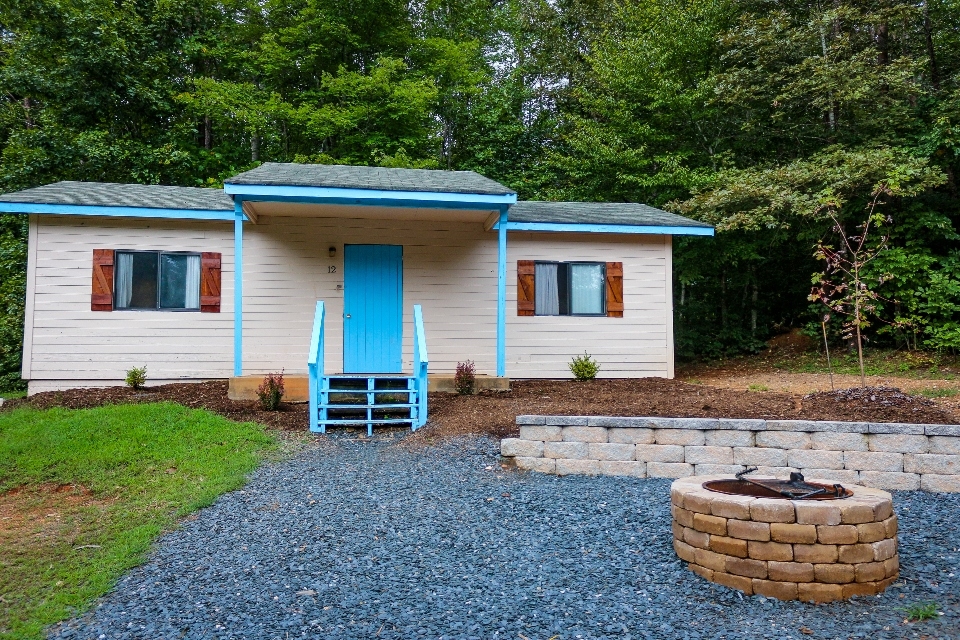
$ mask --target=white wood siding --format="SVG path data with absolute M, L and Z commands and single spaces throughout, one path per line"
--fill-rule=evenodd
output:
M 119 383 L 128 368 L 146 364 L 152 383 L 230 377 L 233 369 L 233 229 L 230 223 L 34 216 L 32 220 L 24 360 L 31 391 Z M 474 359 L 479 373 L 496 374 L 497 235 L 476 222 L 460 222 L 261 216 L 258 223 L 244 226 L 244 374 L 258 374 L 280 370 L 303 375 L 316 300 L 327 301 L 326 371 L 342 371 L 343 244 L 403 244 L 404 275 L 404 369 L 412 365 L 412 305 L 422 304 L 432 373 L 452 373 L 458 361 Z M 507 281 L 507 375 L 513 377 L 569 377 L 569 358 L 586 350 L 601 363 L 603 377 L 673 376 L 670 237 L 511 233 L 508 242 Z M 139 311 L 94 312 L 90 310 L 92 252 L 94 248 L 211 251 L 223 253 L 221 314 Z M 588 260 L 624 262 L 624 318 L 516 316 L 516 260 Z
M 228 377 L 232 369 L 233 231 L 230 223 L 139 219 L 117 219 L 38 215 L 31 219 L 31 241 L 35 240 L 33 274 L 28 273 L 28 300 L 33 299 L 33 316 L 28 314 L 25 335 L 25 361 L 29 363 L 30 391 L 120 383 L 130 367 L 146 365 L 151 383 Z M 94 248 L 158 250 L 211 251 L 222 252 L 223 290 L 221 313 L 137 311 L 91 312 L 92 254 Z
M 512 233 L 508 235 L 507 292 L 507 373 L 508 377 L 571 377 L 568 365 L 572 357 L 588 352 L 601 366 L 599 377 L 673 377 L 672 300 L 670 277 L 671 244 L 669 236 L 548 233 Z M 623 262 L 624 317 L 517 316 L 517 260 Z

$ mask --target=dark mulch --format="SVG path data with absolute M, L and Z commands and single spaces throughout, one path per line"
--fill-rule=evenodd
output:
M 926 399 L 901 393 L 898 389 L 879 387 L 856 390 L 841 390 L 804 396 L 773 392 L 744 392 L 657 378 L 582 381 L 513 381 L 511 392 L 485 392 L 472 396 L 437 393 L 430 395 L 430 424 L 418 433 L 422 438 L 481 433 L 501 438 L 516 433 L 515 416 L 528 414 L 754 418 L 958 424 L 957 417 Z M 136 391 L 125 387 L 82 389 L 37 394 L 26 399 L 8 401 L 4 409 L 18 406 L 84 408 L 106 404 L 171 401 L 195 408 L 203 408 L 237 421 L 255 421 L 272 428 L 287 430 L 305 430 L 309 424 L 306 404 L 283 403 L 279 412 L 262 411 L 255 401 L 232 401 L 227 398 L 225 381 L 192 384 L 173 384 Z
M 308 428 L 308 412 L 305 404 L 282 403 L 279 411 L 262 411 L 256 401 L 234 401 L 227 398 L 227 381 L 210 381 L 212 382 L 171 384 L 135 390 L 123 386 L 92 389 L 75 389 L 39 393 L 24 399 L 10 400 L 3 404 L 3 409 L 30 406 L 40 409 L 59 407 L 75 409 L 88 408 L 111 404 L 129 404 L 159 402 L 176 402 L 190 408 L 206 409 L 232 420 L 241 422 L 248 421 L 260 423 L 272 428 L 291 430 Z

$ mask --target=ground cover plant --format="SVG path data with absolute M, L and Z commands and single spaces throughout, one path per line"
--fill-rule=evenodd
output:
M 141 562 L 157 535 L 191 512 L 212 503 L 222 493 L 239 488 L 265 455 L 275 449 L 274 440 L 259 424 L 233 422 L 203 410 L 189 409 L 171 402 L 134 405 L 116 405 L 80 410 L 57 408 L 41 410 L 27 406 L 0 413 L 0 605 L 0 638 L 40 638 L 44 626 L 78 613 L 113 586 L 122 573 Z

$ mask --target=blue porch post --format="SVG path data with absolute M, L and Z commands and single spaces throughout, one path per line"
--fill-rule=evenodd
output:
M 242 376 L 242 301 L 243 297 L 242 288 L 243 275 L 242 260 L 242 243 L 244 214 L 242 208 L 242 202 L 241 198 L 236 198 L 234 208 L 235 263 L 234 272 L 234 377 Z
M 497 377 L 505 377 L 505 337 L 506 295 L 506 264 L 508 207 L 502 207 L 500 211 L 498 231 L 498 295 L 497 318 Z

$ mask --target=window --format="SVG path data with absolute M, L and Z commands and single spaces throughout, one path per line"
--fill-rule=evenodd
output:
M 201 254 L 194 253 L 147 251 L 115 251 L 114 308 L 120 310 L 171 310 L 200 311 Z
M 534 307 L 535 315 L 606 315 L 605 297 L 606 263 L 568 262 L 535 262 L 534 275 L 535 302 Z

